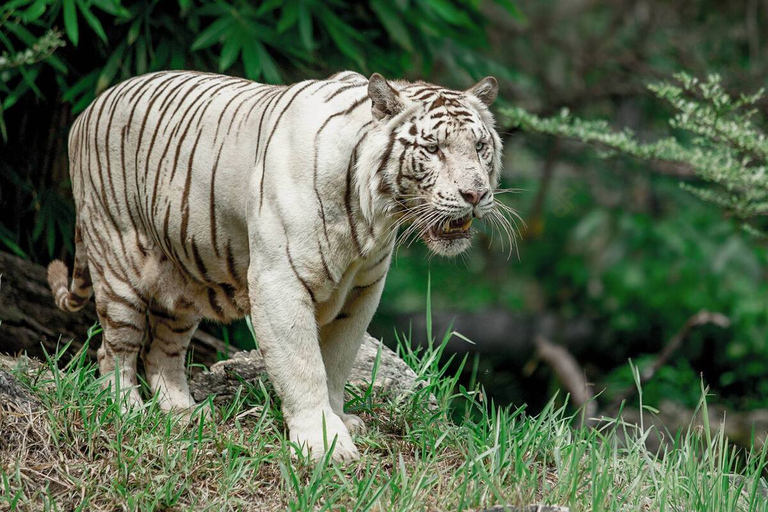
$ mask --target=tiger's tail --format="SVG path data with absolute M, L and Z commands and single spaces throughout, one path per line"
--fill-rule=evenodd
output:
M 86 249 L 81 237 L 79 226 L 75 232 L 75 243 L 76 241 L 74 267 L 71 284 L 68 283 L 68 267 L 60 260 L 54 260 L 49 264 L 47 272 L 48 282 L 55 300 L 57 307 L 64 311 L 75 312 L 83 308 L 92 295 L 93 291 L 92 282 L 86 256 Z

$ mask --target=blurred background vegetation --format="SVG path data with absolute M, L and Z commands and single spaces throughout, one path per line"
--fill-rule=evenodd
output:
M 738 410 L 768 408 L 768 253 L 759 222 L 765 212 L 765 141 L 760 139 L 768 102 L 759 96 L 743 107 L 756 110 L 752 118 L 725 112 L 754 129 L 750 157 L 738 145 L 730 151 L 717 132 L 699 133 L 673 121 L 675 106 L 659 100 L 647 87 L 682 71 L 702 79 L 717 72 L 723 89 L 735 96 L 756 93 L 768 78 L 768 1 L 764 0 L 487 0 L 376 0 L 352 2 L 337 0 L 235 1 L 213 0 L 10 0 L 0 8 L 0 248 L 44 264 L 56 256 L 71 260 L 74 216 L 66 161 L 66 138 L 71 121 L 102 90 L 128 77 L 153 70 L 182 68 L 222 72 L 274 83 L 326 76 L 343 69 L 382 73 L 391 78 L 422 79 L 462 89 L 484 75 L 496 75 L 502 86 L 496 117 L 506 146 L 504 186 L 521 190 L 502 199 L 521 213 L 526 223 L 515 255 L 482 234 L 471 254 L 456 260 L 433 259 L 417 244 L 399 249 L 371 332 L 391 343 L 395 331 L 412 331 L 423 342 L 429 275 L 436 334 L 452 327 L 474 341 L 474 346 L 456 337 L 450 349 L 469 356 L 466 380 L 478 379 L 497 402 L 527 404 L 535 411 L 562 384 L 551 366 L 539 361 L 534 342 L 539 336 L 564 347 L 575 357 L 601 403 L 608 403 L 633 382 L 628 359 L 645 368 L 694 314 L 704 309 L 730 317 L 730 327 L 696 326 L 644 389 L 645 404 L 672 398 L 687 407 L 698 403 L 701 377 L 722 404 Z M 673 136 L 681 145 L 677 153 L 634 152 L 604 135 L 631 128 L 631 139 L 642 143 Z M 749 159 L 725 166 L 727 177 L 704 174 L 682 149 L 703 146 L 714 155 Z M 246 328 L 238 325 L 213 328 L 234 344 L 250 345 Z M 757 207 L 744 214 L 742 199 L 757 189 Z M 572 116 L 608 121 L 599 125 L 575 125 Z M 680 97 L 693 94 L 694 110 L 710 101 L 684 89 Z M 756 176 L 750 184 L 728 182 L 745 173 Z M 709 193 L 712 182 L 723 190 L 717 197 Z M 598 151 L 578 140 L 602 143 Z

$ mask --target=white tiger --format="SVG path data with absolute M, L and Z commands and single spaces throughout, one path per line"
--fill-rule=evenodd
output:
M 347 71 L 325 80 L 310 80 L 287 86 L 264 85 L 238 78 L 195 72 L 160 72 L 132 78 L 104 92 L 75 120 L 69 137 L 70 171 L 77 215 L 75 261 L 72 282 L 68 287 L 66 266 L 58 260 L 49 265 L 49 283 L 60 309 L 78 311 L 94 292 L 104 338 L 98 353 L 100 371 L 113 386 L 117 367 L 130 402 L 140 404 L 135 365 L 142 345 L 147 382 L 165 410 L 187 410 L 196 404 L 189 393 L 184 366 L 185 354 L 193 333 L 202 317 L 226 322 L 249 314 L 272 382 L 280 398 L 291 441 L 315 459 L 321 456 L 335 437 L 334 460 L 355 459 L 359 454 L 349 433 L 365 428 L 360 418 L 344 412 L 344 386 L 366 329 L 379 302 L 399 224 L 409 225 L 403 236 L 419 235 L 432 251 L 455 256 L 469 246 L 471 220 L 493 214 L 500 218 L 492 194 L 499 181 L 502 145 L 488 108 L 497 96 L 497 80 L 488 77 L 461 93 L 425 83 L 389 82 L 377 73 L 369 78 Z

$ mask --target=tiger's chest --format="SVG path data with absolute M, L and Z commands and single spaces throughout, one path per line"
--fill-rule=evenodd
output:
M 353 260 L 337 283 L 328 282 L 318 292 L 316 296 L 316 319 L 319 327 L 328 324 L 336 319 L 345 317 L 351 314 L 353 310 L 357 309 L 355 302 L 378 286 L 382 285 L 388 271 L 391 247 L 387 247 L 371 258 Z

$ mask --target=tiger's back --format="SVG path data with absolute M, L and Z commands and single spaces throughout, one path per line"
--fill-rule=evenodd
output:
M 328 118 L 353 106 L 350 114 L 367 99 L 365 92 L 366 78 L 349 73 L 346 80 L 309 81 L 287 86 L 264 85 L 238 78 L 193 72 L 160 72 L 131 79 L 103 93 L 75 122 L 70 137 L 71 171 L 79 224 L 86 247 L 115 248 L 111 265 L 141 296 L 149 298 L 168 311 L 192 302 L 203 316 L 225 322 L 245 315 L 248 309 L 246 275 L 249 263 L 248 208 L 262 208 L 261 201 L 278 201 L 281 188 L 300 196 L 283 201 L 290 209 L 292 201 L 305 206 L 312 200 L 313 166 L 306 162 L 339 159 L 314 147 L 314 136 Z M 322 181 L 317 185 L 331 192 L 342 184 Z M 344 115 L 345 129 L 354 123 L 354 116 Z M 263 170 L 275 167 L 282 171 L 274 176 Z M 334 145 L 333 152 L 345 149 Z

